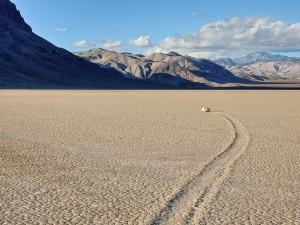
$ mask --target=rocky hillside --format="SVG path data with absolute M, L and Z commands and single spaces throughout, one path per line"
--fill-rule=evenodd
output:
M 224 67 L 230 71 L 237 76 L 244 78 L 250 79 L 256 81 L 281 80 L 295 80 L 300 79 L 300 59 L 298 58 L 272 54 L 267 53 L 263 52 L 257 52 L 253 53 L 240 57 L 234 59 L 226 58 L 222 58 L 214 60 L 214 62 Z
M 113 69 L 106 69 L 100 68 L 96 65 L 88 62 L 63 49 L 57 47 L 33 33 L 31 28 L 24 20 L 14 4 L 8 0 L 0 0 L 0 88 L 117 88 L 146 87 L 150 86 L 147 84 L 127 79 L 121 74 Z
M 300 79 L 300 60 L 298 59 L 264 53 L 258 53 L 235 59 L 219 59 L 213 62 L 205 59 L 198 59 L 188 56 L 184 56 L 174 52 L 168 54 L 158 53 L 147 56 L 114 52 L 101 49 L 94 49 L 73 54 L 52 44 L 34 33 L 31 28 L 24 20 L 14 4 L 9 0 L 0 0 L 0 88 L 70 88 L 74 89 L 99 88 L 114 88 L 118 89 L 137 88 L 196 88 L 219 87 L 232 87 L 251 84 L 252 85 L 256 82 L 271 79 Z
M 215 87 L 224 86 L 234 86 L 248 81 L 246 79 L 242 79 L 234 75 L 222 67 L 206 59 L 198 59 L 188 56 L 183 56 L 174 52 L 168 54 L 156 53 L 146 57 L 141 55 L 137 55 L 129 53 L 119 53 L 98 48 L 83 52 L 74 53 L 88 61 L 98 64 L 102 68 L 114 68 L 124 74 L 126 77 L 139 79 L 157 81 L 161 83 L 176 85 L 182 85 L 207 86 Z

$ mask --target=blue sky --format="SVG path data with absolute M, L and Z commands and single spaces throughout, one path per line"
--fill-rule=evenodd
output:
M 220 39 L 206 45 L 197 45 L 197 42 L 212 42 L 201 32 L 194 34 L 208 24 L 213 24 L 217 21 L 227 21 L 232 26 L 252 23 L 257 25 L 257 21 L 245 22 L 246 18 L 263 18 L 269 21 L 264 23 L 273 27 L 273 23 L 280 21 L 286 24 L 287 30 L 289 25 L 298 24 L 300 20 L 299 16 L 300 6 L 299 1 L 293 0 L 209 0 L 95 0 L 13 0 L 25 19 L 33 27 L 34 32 L 55 44 L 71 51 L 77 51 L 95 47 L 101 47 L 105 46 L 120 51 L 146 52 L 151 50 L 160 51 L 176 50 L 185 54 L 197 55 L 212 56 L 226 55 L 229 51 L 216 49 L 220 44 Z M 286 43 L 279 48 L 275 48 L 282 43 L 272 39 L 264 33 L 261 37 L 272 42 L 274 46 L 266 49 L 261 45 L 262 41 L 258 40 L 260 45 L 256 48 L 254 43 L 242 50 L 235 50 L 236 55 L 252 51 L 265 50 L 294 55 L 298 55 L 298 45 Z M 298 29 L 294 29 L 292 33 L 285 34 L 296 37 L 285 41 L 292 43 L 297 41 Z M 229 21 L 233 18 L 237 18 L 242 21 L 233 24 Z M 139 42 L 133 42 L 140 36 Z M 221 38 L 227 37 L 226 32 Z M 171 40 L 165 40 L 168 36 Z M 214 54 L 215 50 L 219 54 Z M 75 46 L 83 46 L 81 48 Z M 219 29 L 219 26 L 214 28 Z

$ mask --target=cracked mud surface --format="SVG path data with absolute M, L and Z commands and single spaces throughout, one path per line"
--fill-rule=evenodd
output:
M 299 224 L 300 218 L 300 155 L 299 151 L 300 141 L 300 92 L 254 92 L 249 91 L 183 92 L 126 92 L 94 91 L 0 91 L 0 221 L 4 224 Z M 214 113 L 200 113 L 203 104 L 213 109 Z

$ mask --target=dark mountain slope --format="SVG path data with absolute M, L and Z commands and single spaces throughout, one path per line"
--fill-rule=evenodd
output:
M 125 77 L 114 69 L 100 68 L 96 65 L 88 62 L 63 49 L 57 47 L 33 33 L 31 28 L 24 20 L 14 4 L 8 0 L 0 0 L 0 87 L 3 88 L 91 88 L 123 88 L 150 87 L 154 85 L 123 78 Z

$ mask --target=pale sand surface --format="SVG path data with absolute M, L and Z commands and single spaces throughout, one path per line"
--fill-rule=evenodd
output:
M 0 91 L 0 224 L 160 224 L 300 224 L 300 91 L 156 91 Z M 213 113 L 202 113 L 200 108 L 204 105 L 212 108 Z

